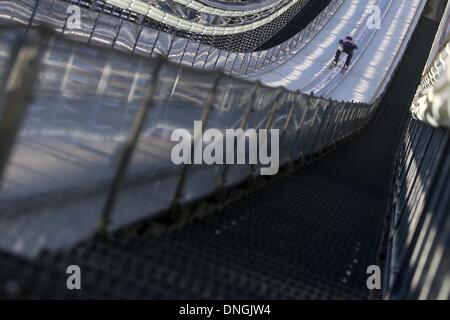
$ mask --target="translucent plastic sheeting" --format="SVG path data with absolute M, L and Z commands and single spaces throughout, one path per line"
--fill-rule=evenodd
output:
M 189 66 L 193 66 L 195 60 L 195 56 L 201 45 L 199 43 L 192 40 L 189 40 L 181 62 L 184 65 Z
M 133 51 L 139 31 L 141 30 L 140 26 L 134 23 L 126 21 L 123 21 L 120 29 L 113 45 L 117 49 L 127 53 Z
M 356 131 L 366 124 L 376 107 L 335 102 L 233 78 L 218 72 L 200 71 L 156 59 L 131 56 L 116 51 L 97 49 L 53 37 L 43 43 L 44 52 L 36 83 L 29 97 L 13 149 L 4 171 L 0 199 L 0 247 L 26 255 L 37 254 L 42 248 L 53 249 L 63 248 L 95 234 L 100 221 L 106 222 L 107 230 L 123 227 L 144 218 L 155 217 L 179 204 L 193 203 L 211 195 L 219 189 L 238 185 L 252 175 L 260 175 L 263 165 L 250 162 L 252 154 L 248 139 L 244 141 L 245 148 L 237 148 L 233 154 L 223 154 L 224 160 L 228 155 L 233 161 L 175 165 L 171 156 L 175 143 L 171 138 L 175 129 L 184 129 L 194 136 L 194 121 L 201 121 L 203 130 L 214 129 L 226 136 L 226 129 L 278 129 L 280 133 L 280 161 L 284 164 L 323 149 Z M 1 56 L 0 63 L 13 65 L 15 56 L 11 55 L 11 50 L 20 50 L 25 29 L 0 29 Z M 199 149 L 209 147 L 212 141 L 204 140 Z M 358 119 L 356 110 L 370 110 Z M 126 157 L 125 146 L 131 146 L 131 158 Z M 9 77 L 8 69 L 2 69 L 2 79 Z M 266 143 L 270 146 L 271 138 L 270 134 Z M 3 104 L 1 108 L 15 108 Z
M 183 38 L 174 38 L 171 47 L 168 58 L 172 61 L 176 63 L 180 63 L 182 59 L 188 43 L 188 40 Z
M 159 74 L 156 90 L 153 102 L 145 120 L 143 128 L 127 172 L 121 193 L 118 199 L 116 208 L 113 214 L 113 227 L 169 209 L 174 202 L 178 185 L 184 169 L 184 165 L 178 166 L 171 161 L 171 151 L 175 144 L 170 141 L 172 133 L 175 129 L 185 129 L 192 132 L 195 120 L 202 120 L 205 111 L 204 107 L 209 95 L 213 94 L 213 82 L 208 74 L 199 74 L 187 69 L 182 69 L 173 65 L 165 65 Z M 202 188 L 201 184 L 197 186 L 198 190 Z
M 160 33 L 156 30 L 148 28 L 143 28 L 139 35 L 139 36 L 135 45 L 135 52 L 136 52 L 145 57 L 149 57 L 151 56 L 157 40 Z
M 242 128 L 244 123 L 247 121 L 247 117 L 253 104 L 252 97 L 255 90 L 253 84 L 228 78 L 220 78 L 217 87 L 213 105 L 208 115 L 208 119 L 205 124 L 205 130 L 212 129 L 218 129 L 223 133 L 230 128 Z M 202 185 L 206 187 L 196 194 L 202 198 L 210 194 L 219 187 L 227 184 L 226 174 L 233 165 L 227 163 L 225 151 L 222 158 L 223 165 L 214 165 L 212 166 L 204 164 L 200 166 L 189 168 L 187 178 L 183 188 L 183 195 L 180 201 L 191 201 L 196 195 L 195 189 Z M 233 160 L 237 159 L 239 150 L 237 150 Z M 227 143 L 224 139 L 221 144 Z M 225 136 L 226 140 L 230 137 Z
M 128 136 L 144 91 L 150 82 L 154 64 L 137 64 L 124 56 L 108 55 L 86 47 L 75 47 L 63 42 L 52 40 L 42 59 L 41 71 L 34 89 L 30 94 L 29 103 L 14 148 L 4 172 L 0 197 L 0 209 L 2 222 L 0 226 L 1 243 L 10 245 L 14 251 L 31 253 L 43 246 L 63 246 L 93 233 L 105 203 L 112 180 L 117 170 L 117 158 Z M 6 43 L 14 32 L 1 32 L 2 43 Z M 139 75 L 130 71 L 138 67 Z M 8 238 L 12 234 L 21 236 L 17 238 Z
M 159 33 L 153 50 L 152 55 L 153 56 L 155 57 L 159 55 L 162 56 L 168 56 L 172 46 L 173 37 L 175 37 L 171 34 L 165 33 Z
M 0 42 L 0 82 L 1 88 L 4 88 L 11 66 L 11 60 L 17 53 L 18 48 L 16 43 L 18 42 L 23 35 L 23 32 L 17 32 L 13 33 L 11 32 L 9 33 L 4 33 L 5 41 Z M 0 103 L 0 117 L 2 114 L 2 109 L 3 105 Z
M 69 36 L 78 36 L 78 30 L 73 30 L 65 28 L 68 15 L 67 8 L 67 4 L 59 1 L 39 0 L 36 4 L 36 1 L 29 1 L 25 0 L 25 2 L 31 6 L 29 21 L 34 25 L 39 25 L 43 23 L 50 25 L 58 32 L 63 32 L 63 30 L 69 30 Z M 92 32 L 97 14 L 93 12 L 89 12 L 83 18 L 83 22 L 81 25 L 82 30 L 80 35 L 83 35 L 85 39 L 89 39 Z M 21 10 L 20 1 L 16 7 L 16 11 Z

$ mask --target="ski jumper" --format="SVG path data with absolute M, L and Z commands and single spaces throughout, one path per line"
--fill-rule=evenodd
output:
M 337 64 L 339 60 L 341 53 L 343 52 L 347 54 L 347 59 L 345 65 L 347 67 L 349 66 L 352 60 L 354 50 L 358 49 L 358 47 L 353 41 L 349 40 L 345 39 L 347 40 L 340 40 L 339 43 L 341 47 L 336 52 L 335 59 L 335 63 Z

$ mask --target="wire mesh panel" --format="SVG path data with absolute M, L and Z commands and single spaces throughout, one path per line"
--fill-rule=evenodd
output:
M 101 13 L 96 19 L 94 28 L 91 34 L 89 43 L 100 47 L 104 47 L 108 48 L 113 46 L 121 28 L 121 24 L 116 21 L 112 20 L 108 15 Z
M 314 117 L 312 118 L 311 127 L 308 133 L 308 140 L 305 146 L 305 154 L 312 154 L 316 151 L 319 146 L 317 144 L 318 140 L 321 136 L 321 132 L 328 122 L 327 123 L 326 113 L 329 102 L 324 100 L 314 105 L 315 109 Z
M 244 60 L 245 54 L 243 53 L 237 53 L 237 54 L 233 60 L 233 62 L 231 66 L 230 73 L 231 74 L 238 74 L 239 69 L 242 63 L 243 63 L 243 58 Z
M 215 67 L 219 58 L 221 51 L 222 50 L 212 47 L 211 47 L 210 51 L 209 49 L 208 55 L 206 59 L 206 61 L 203 67 L 204 70 L 213 70 Z
M 320 101 L 312 99 L 308 99 L 306 103 L 305 102 L 306 108 L 303 115 L 302 113 L 301 117 L 301 128 L 298 129 L 302 130 L 296 133 L 295 142 L 293 149 L 291 153 L 295 160 L 303 156 L 307 153 L 307 148 L 310 141 L 311 131 L 314 130 L 314 123 L 316 122 L 317 110 L 317 105 Z
M 222 50 L 219 52 L 219 56 L 216 61 L 214 69 L 219 70 L 223 70 L 225 67 L 225 65 L 230 54 L 228 51 Z
M 172 43 L 174 40 L 174 35 L 162 32 L 159 32 L 156 41 L 152 54 L 153 57 L 160 56 L 167 57 L 171 49 Z
M 111 229 L 161 212 L 170 208 L 178 195 L 178 185 L 186 167 L 190 163 L 178 163 L 178 159 L 172 159 L 172 152 L 183 158 L 188 156 L 185 152 L 191 151 L 192 144 L 187 141 L 195 138 L 194 125 L 195 121 L 202 121 L 208 99 L 213 92 L 214 83 L 210 79 L 208 72 L 199 74 L 191 70 L 172 65 L 164 65 L 158 75 L 155 85 L 155 94 L 144 122 L 118 198 L 112 216 Z M 173 149 L 180 143 L 189 143 L 189 151 Z M 185 134 L 180 136 L 177 132 Z
M 203 125 L 203 134 L 202 143 L 198 143 L 197 147 L 202 147 L 201 151 L 196 151 L 202 153 L 202 162 L 190 167 L 187 170 L 180 200 L 182 204 L 196 199 L 203 198 L 213 193 L 224 182 L 223 180 L 227 171 L 227 165 L 235 165 L 232 158 L 235 152 L 235 132 L 233 128 L 239 128 L 245 120 L 249 108 L 246 90 L 252 91 L 245 82 L 237 81 L 230 78 L 221 77 L 220 79 L 216 79 L 216 93 L 209 111 Z M 245 100 L 248 103 L 238 103 Z
M 174 38 L 168 55 L 168 59 L 176 63 L 180 63 L 183 57 L 185 51 L 188 44 L 188 40 L 183 38 Z
M 310 156 L 354 133 L 371 119 L 378 102 L 372 105 L 338 102 L 235 79 L 216 72 L 201 72 L 157 59 L 137 57 L 63 41 L 57 37 L 42 42 L 43 54 L 39 55 L 40 34 L 24 30 L 0 30 L 0 37 L 12 45 L 1 45 L 0 63 L 4 65 L 0 120 L 0 174 L 2 186 L 0 197 L 0 246 L 8 251 L 30 255 L 69 246 L 96 234 L 98 222 L 109 231 L 152 217 L 179 204 L 190 203 L 211 195 L 221 186 L 233 186 L 243 182 L 252 174 L 258 174 L 261 165 L 252 161 L 259 146 L 254 138 L 259 129 L 280 129 L 280 157 L 284 162 Z M 184 297 L 330 298 L 367 297 L 365 266 L 378 262 L 375 240 L 381 238 L 388 189 L 389 165 L 393 161 L 394 147 L 380 143 L 380 132 L 388 127 L 395 139 L 399 115 L 393 121 L 389 112 L 361 138 L 324 161 L 280 180 L 217 213 L 157 239 L 145 233 L 115 234 L 106 242 L 97 238 L 60 253 L 42 253 L 35 263 L 2 253 L 0 280 L 5 285 L 5 294 L 26 293 L 54 296 L 177 298 Z M 392 255 L 395 267 L 406 275 L 394 284 L 393 295 L 416 297 L 448 297 L 449 183 L 450 166 L 448 133 L 411 120 L 397 164 L 392 246 L 402 253 Z M 191 138 L 186 151 L 211 147 L 211 139 L 191 139 L 202 135 L 195 131 L 195 120 L 202 120 L 201 130 L 216 129 L 221 135 L 226 128 L 251 130 L 232 141 L 236 151 L 228 164 L 175 165 L 172 155 L 176 142 L 171 138 L 176 129 L 184 130 L 180 137 Z M 68 262 L 82 265 L 87 285 L 79 295 L 67 292 L 64 281 L 60 281 Z M 7 135 L 6 119 L 17 109 L 25 111 L 23 117 L 16 117 L 17 132 Z M 23 84 L 15 90 L 28 100 L 14 100 L 6 82 L 18 75 Z M 36 82 L 26 80 L 31 61 L 41 61 Z M 38 278 L 36 287 L 27 283 L 30 274 Z M 32 52 L 32 58 L 24 59 L 24 52 Z M 128 273 L 131 262 L 138 270 Z M 110 39 L 106 33 L 96 39 Z M 401 106 L 394 113 L 404 115 Z M 383 143 L 392 139 L 386 133 Z M 172 40 L 167 48 L 175 48 Z
M 215 49 L 209 46 L 200 46 L 198 50 L 197 49 L 197 54 L 195 58 L 195 60 L 193 64 L 193 67 L 197 69 L 203 69 L 208 58 L 209 54 L 210 51 Z
M 234 81 L 224 80 L 218 88 L 219 98 L 215 106 L 210 115 L 211 119 L 207 124 L 212 126 L 215 125 L 224 130 L 233 130 L 229 132 L 224 131 L 225 142 L 224 165 L 221 171 L 221 183 L 225 186 L 235 185 L 242 181 L 246 178 L 239 175 L 240 172 L 246 172 L 247 168 L 244 168 L 243 164 L 238 162 L 239 152 L 242 151 L 242 135 L 243 131 L 247 126 L 249 114 L 255 103 L 254 99 L 256 90 L 255 86 L 243 81 Z M 230 146 L 233 151 L 226 152 Z M 227 85 L 230 90 L 227 90 Z
M 317 143 L 318 145 L 323 146 L 331 145 L 332 143 L 332 138 L 334 138 L 334 131 L 339 120 L 339 117 L 342 110 L 339 108 L 333 105 L 331 105 L 331 106 L 327 108 L 327 116 L 325 128 L 323 132 L 320 136 L 319 140 Z
M 193 66 L 197 52 L 198 52 L 200 45 L 199 43 L 192 40 L 189 40 L 185 51 L 183 55 L 183 57 L 181 63 L 188 66 Z
M 321 109 L 318 114 L 317 119 L 318 117 L 318 124 L 314 125 L 317 127 L 313 137 L 310 137 L 311 142 L 310 144 L 311 146 L 307 153 L 314 154 L 323 149 L 323 145 L 321 144 L 321 140 L 326 136 L 326 132 L 330 124 L 329 120 L 331 113 L 330 103 L 328 101 L 321 105 Z
M 260 129 L 266 129 L 270 124 L 272 114 L 276 108 L 275 104 L 280 96 L 282 92 L 265 87 L 257 87 L 253 94 L 252 101 L 252 105 L 243 128 L 243 131 L 236 142 L 237 144 L 234 156 L 234 163 L 238 166 L 233 166 L 228 169 L 226 178 L 226 186 L 229 187 L 245 180 L 253 171 L 259 175 L 259 171 L 254 167 L 258 164 L 259 148 L 259 144 L 265 141 L 260 141 L 259 132 Z M 236 180 L 235 174 L 239 176 Z

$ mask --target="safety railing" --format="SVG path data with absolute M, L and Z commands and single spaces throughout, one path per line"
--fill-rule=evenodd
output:
M 303 30 L 294 37 L 283 43 L 268 50 L 252 52 L 234 52 L 199 43 L 196 39 L 188 39 L 142 25 L 105 13 L 82 8 L 80 12 L 80 24 L 74 28 L 70 27 L 72 17 L 68 12 L 68 4 L 58 0 L 15 0 L 5 0 L 0 7 L 0 21 L 8 25 L 14 22 L 28 26 L 47 25 L 59 33 L 65 38 L 103 47 L 112 48 L 129 53 L 133 53 L 147 57 L 162 55 L 172 61 L 202 70 L 220 70 L 231 75 L 244 75 L 260 71 L 282 63 L 302 49 L 323 27 L 343 3 L 343 0 L 334 0 Z
M 390 207 L 391 226 L 388 239 L 389 247 L 386 264 L 385 291 L 386 298 L 401 299 L 438 299 L 446 300 L 450 298 L 450 288 L 448 280 L 450 276 L 450 218 L 449 214 L 450 210 L 450 133 L 443 129 L 437 129 L 425 123 L 411 118 L 407 123 L 403 141 L 399 149 L 393 186 L 393 201 Z
M 421 82 L 418 88 L 411 107 L 411 112 L 413 117 L 418 120 L 423 121 L 432 126 L 439 127 L 450 128 L 450 39 L 450 4 L 448 4 L 444 14 L 425 68 Z
M 387 259 L 384 284 L 386 298 L 431 300 L 440 299 L 445 300 L 450 299 L 450 286 L 448 280 L 450 276 L 450 245 L 450 221 L 448 213 L 450 209 L 450 142 L 450 121 L 448 104 L 450 93 L 450 73 L 448 69 L 450 60 L 449 23 L 449 4 L 443 19 L 429 58 L 422 80 L 412 104 L 410 117 L 404 125 L 404 138 L 398 151 L 392 188 L 392 201 L 389 208 L 391 223 L 389 227 Z
M 34 255 L 44 248 L 51 250 L 63 248 L 99 233 L 103 234 L 141 220 L 157 217 L 166 212 L 210 197 L 220 190 L 229 190 L 260 174 L 263 165 L 249 161 L 239 165 L 227 160 L 238 156 L 250 157 L 248 149 L 231 157 L 228 150 L 210 164 L 176 164 L 171 157 L 176 143 L 171 140 L 175 129 L 183 130 L 191 139 L 190 146 L 193 153 L 211 146 L 212 140 L 201 140 L 198 132 L 214 129 L 217 134 L 231 130 L 279 130 L 279 166 L 285 166 L 323 151 L 362 129 L 372 117 L 379 103 L 371 105 L 334 101 L 237 79 L 216 71 L 200 71 L 163 60 L 128 55 L 114 50 L 96 49 L 50 36 L 44 37 L 30 29 L 0 29 L 0 64 L 10 67 L 1 68 L 0 78 L 3 92 L 0 108 L 0 173 L 1 181 L 0 204 L 0 247 L 24 255 Z M 271 134 L 265 138 L 269 145 L 273 138 Z M 232 144 L 240 143 L 233 138 Z M 196 128 L 196 121 L 202 121 Z
M 416 94 L 411 110 L 413 117 L 435 127 L 444 127 L 448 129 L 450 128 L 450 108 L 449 106 L 450 98 L 450 43 L 449 41 L 438 54 L 436 58 L 429 67 L 428 71 L 424 76 Z
M 426 74 L 434 61 L 436 60 L 437 55 L 442 48 L 444 48 L 445 44 L 450 41 L 450 4 L 447 4 L 444 12 L 436 35 L 434 41 L 428 60 L 426 65 L 424 74 Z

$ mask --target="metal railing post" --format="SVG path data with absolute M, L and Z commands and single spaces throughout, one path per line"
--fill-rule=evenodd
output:
M 192 68 L 194 65 L 196 60 L 197 60 L 199 49 L 200 51 L 201 44 L 195 41 L 192 41 L 198 44 L 196 51 L 194 55 L 193 60 L 191 66 Z
M 300 132 L 303 126 L 306 115 L 309 109 L 310 104 L 311 96 L 308 96 L 304 109 L 298 128 L 296 128 L 296 131 L 294 139 L 291 150 L 290 149 L 288 160 L 289 162 L 292 158 L 292 154 L 293 152 L 300 134 Z M 298 97 L 301 97 L 303 94 L 299 92 L 297 92 Z
M 241 74 L 244 75 L 245 75 L 249 73 L 250 66 L 251 66 L 253 61 L 255 62 L 254 66 L 256 66 L 257 60 L 260 54 L 261 54 L 261 50 L 260 52 L 259 50 L 257 54 L 255 54 L 255 59 L 253 59 L 253 55 L 254 51 L 251 55 L 250 53 L 249 62 L 246 69 L 244 73 Z
M 340 140 L 345 137 L 342 136 L 345 134 L 345 125 L 348 119 L 349 115 L 349 109 L 348 107 L 349 103 L 347 102 L 345 102 L 343 107 L 344 113 L 339 126 L 339 130 L 338 139 Z
M 350 103 L 349 116 L 345 124 L 345 137 L 348 137 L 351 133 L 351 124 L 353 119 L 354 113 L 355 108 L 353 107 L 355 106 L 353 100 L 351 104 Z
M 281 88 L 277 90 L 278 92 L 275 97 L 273 101 L 273 106 L 268 116 L 266 124 L 264 130 L 265 128 L 268 132 L 271 128 L 274 120 L 274 116 L 283 102 L 285 98 L 285 91 Z M 254 176 L 255 173 L 255 165 L 251 165 L 251 171 Z
M 332 117 L 333 123 L 330 128 L 328 136 L 326 139 L 327 145 L 330 145 L 334 143 L 334 133 L 338 124 L 342 113 L 342 109 L 338 107 L 339 105 L 336 101 L 332 101 L 333 115 Z
M 242 129 L 243 130 L 245 129 L 248 122 L 248 120 L 252 112 L 254 112 L 254 107 L 253 103 L 256 99 L 255 100 L 258 91 L 261 86 L 261 82 L 257 82 L 256 86 L 254 87 L 250 96 L 250 99 L 248 107 L 247 107 L 244 115 L 238 129 Z M 225 184 L 226 180 L 226 176 L 228 172 L 230 165 L 226 164 L 226 160 L 225 162 L 225 166 L 220 179 L 218 183 L 218 188 L 219 190 L 223 188 Z
M 188 39 L 187 39 L 186 43 L 180 58 L 179 63 L 182 63 L 186 52 L 188 50 L 186 50 L 188 46 L 190 41 L 192 40 Z
M 336 138 L 336 134 L 338 134 L 339 127 L 342 120 L 344 116 L 345 111 L 344 113 L 343 103 L 337 102 L 335 100 L 335 108 L 339 108 L 338 113 L 335 119 L 336 119 L 333 129 L 331 131 L 329 138 L 331 140 L 331 144 L 332 144 L 336 143 L 337 139 Z
M 154 50 L 158 41 L 161 31 L 162 30 L 158 30 L 158 33 L 156 37 L 154 43 L 153 41 L 153 46 L 151 51 L 149 57 L 152 57 L 153 55 Z
M 327 119 L 326 112 L 328 108 L 328 105 L 326 105 L 319 119 L 320 119 L 320 121 L 319 128 L 318 128 L 312 141 L 310 149 L 311 153 L 315 153 L 317 150 L 316 151 L 317 140 L 320 139 L 321 133 L 322 133 L 322 129 L 326 123 L 325 123 Z M 323 108 L 323 106 L 318 107 L 321 108 Z M 319 113 L 319 108 L 318 111 Z
M 332 102 L 330 101 L 329 100 L 328 104 L 325 109 L 325 115 L 326 123 L 324 128 L 320 134 L 319 138 L 319 142 L 315 143 L 319 146 L 318 147 L 316 151 L 318 151 L 325 148 L 324 145 L 327 140 L 327 134 L 331 125 L 332 119 L 334 115 L 335 110 L 332 106 Z
M 222 73 L 216 75 L 214 80 L 212 89 L 205 102 L 201 121 L 202 123 L 202 132 L 204 131 L 209 115 L 214 103 L 219 86 L 221 80 L 223 76 Z M 183 196 L 183 190 L 189 169 L 190 165 L 184 163 L 181 174 L 176 187 L 172 201 L 171 207 L 172 209 L 176 208 L 179 203 L 179 199 Z M 191 155 L 194 155 L 194 148 L 195 144 L 201 137 L 194 136 L 192 140 L 191 147 L 192 150 Z
M 312 133 L 311 133 L 314 129 L 314 125 L 318 116 L 319 108 L 318 104 L 322 102 L 321 101 L 317 99 L 320 99 L 316 97 L 316 101 L 313 101 L 313 104 L 315 108 L 315 112 L 313 117 L 312 120 L 311 125 L 308 130 L 308 132 L 306 136 L 305 149 L 305 154 L 302 155 L 305 156 L 306 156 L 306 152 L 307 150 L 309 154 L 309 146 L 311 145 L 310 141 L 311 137 L 310 137 Z
M 47 31 L 43 33 L 38 32 L 32 35 L 27 30 L 11 58 L 8 76 L 4 83 L 1 94 L 0 115 L 0 180 L 1 182 L 8 162 L 26 112 L 26 105 L 27 99 L 38 77 L 41 63 L 40 59 L 43 53 L 44 49 L 45 40 L 48 36 Z
M 105 237 L 107 234 L 107 227 L 110 222 L 113 211 L 115 207 L 120 189 L 125 178 L 126 172 L 130 163 L 141 132 L 148 114 L 154 103 L 153 97 L 156 92 L 159 75 L 164 63 L 164 58 L 158 56 L 156 65 L 152 75 L 152 82 L 145 94 L 141 105 L 136 116 L 130 133 L 127 140 L 125 147 L 122 152 L 118 166 L 106 199 L 106 203 L 99 220 L 97 230 L 98 234 Z

